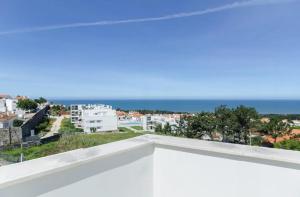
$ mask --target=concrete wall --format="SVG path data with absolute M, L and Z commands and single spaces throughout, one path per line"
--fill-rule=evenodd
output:
M 170 137 L 149 135 L 143 136 L 126 140 L 86 149 L 82 149 L 29 161 L 0 168 L 0 196 L 20 196 L 24 197 L 41 196 L 45 197 L 64 196 L 80 197 L 85 196 L 121 197 L 197 197 L 201 196 L 208 197 L 264 197 L 268 196 L 277 197 L 299 197 L 300 169 L 300 152 L 253 147 Z
M 8 129 L 0 129 L 0 147 L 3 146 L 10 145 L 10 143 L 13 144 L 19 144 L 21 140 L 22 136 L 22 132 L 20 128 L 11 128 L 10 130 Z
M 242 158 L 238 156 L 233 156 L 227 157 L 226 155 L 214 154 L 208 154 L 204 152 L 199 153 L 182 149 L 155 148 L 154 165 L 154 197 L 184 197 L 197 197 L 201 196 L 208 197 L 264 197 L 268 196 L 277 197 L 300 197 L 299 187 L 300 179 L 300 170 L 292 168 L 288 165 L 284 165 L 280 166 L 267 164 L 259 160 Z
M 0 189 L 0 197 L 12 197 L 16 196 L 29 197 L 39 196 L 46 197 L 68 197 L 66 196 L 75 197 L 102 196 L 105 197 L 153 197 L 153 181 L 152 177 L 153 171 L 153 160 L 152 156 L 153 150 L 153 146 L 145 146 L 138 149 L 118 153 L 109 157 L 100 158 L 89 162 L 66 169 L 55 171 L 47 175 L 32 177 L 32 179 L 24 182 L 14 184 L 8 187 Z M 69 160 L 73 158 L 66 157 L 65 159 Z
M 49 109 L 49 106 L 47 105 L 42 109 L 37 112 L 32 118 L 27 121 L 21 126 L 22 132 L 23 141 L 26 141 L 26 137 L 27 138 L 31 136 L 31 130 L 33 130 L 42 120 L 46 114 Z

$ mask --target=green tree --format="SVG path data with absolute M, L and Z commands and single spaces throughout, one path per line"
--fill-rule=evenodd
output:
M 172 134 L 172 130 L 171 126 L 167 121 L 166 125 L 164 125 L 163 129 L 163 133 L 166 134 Z
M 238 125 L 237 123 L 237 119 L 235 115 L 233 110 L 223 105 L 219 107 L 218 106 L 215 110 L 216 124 L 217 131 L 221 133 L 223 142 L 233 142 L 234 137 L 234 133 L 236 130 Z
M 186 133 L 187 129 L 187 118 L 185 117 L 181 117 L 179 121 L 178 120 L 177 125 L 175 129 L 175 133 L 173 133 L 177 136 L 182 136 Z
M 155 132 L 158 133 L 162 133 L 162 125 L 161 124 L 157 124 L 155 128 Z
M 45 103 L 48 101 L 44 98 L 42 97 L 38 97 L 40 98 L 34 100 L 36 103 L 41 104 Z
M 290 133 L 292 129 L 291 128 L 289 122 L 286 122 L 281 119 L 282 118 L 276 117 L 272 117 L 269 122 L 263 124 L 262 129 L 263 132 L 267 134 L 271 135 L 274 140 L 274 144 L 275 143 L 277 142 L 277 138 Z
M 234 110 L 234 113 L 236 117 L 237 122 L 237 126 L 235 132 L 235 138 L 239 143 L 243 143 L 248 144 L 249 140 L 250 132 L 250 128 L 251 130 L 255 126 L 257 119 L 259 116 L 255 108 L 247 107 L 241 105 Z
M 212 139 L 212 135 L 216 128 L 216 119 L 213 113 L 203 112 L 196 115 L 189 118 L 188 117 L 187 130 L 185 136 L 189 138 L 196 138 L 201 139 L 205 136 L 207 135 L 208 136 Z
M 52 107 L 51 105 L 50 114 L 54 116 L 58 116 L 67 111 L 69 110 L 65 107 L 61 105 L 53 105 Z
M 36 102 L 30 99 L 22 99 L 24 100 L 19 100 L 17 104 L 17 108 L 27 111 L 36 110 L 38 106 Z
M 23 120 L 15 119 L 13 122 L 13 127 L 18 127 L 22 126 L 24 121 Z

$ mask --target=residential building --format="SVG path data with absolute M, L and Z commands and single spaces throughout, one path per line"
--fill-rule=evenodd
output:
M 15 115 L 0 114 L 0 147 L 12 144 L 18 144 L 22 142 L 26 143 L 33 142 L 39 142 L 39 137 L 36 135 L 35 130 L 36 126 L 40 123 L 47 114 L 49 109 L 49 106 L 45 106 L 45 107 L 39 110 L 35 113 L 27 114 L 20 120 L 24 120 L 23 124 L 19 127 L 13 127 L 13 121 L 18 117 Z
M 15 99 L 20 100 L 24 100 L 29 98 L 26 96 L 21 96 L 19 95 L 15 97 L 17 98 Z
M 300 152 L 234 144 L 198 140 L 155 135 L 144 135 L 138 137 L 94 147 L 75 150 L 24 162 L 0 167 L 0 196 L 7 197 L 30 197 L 34 196 L 49 197 L 62 197 L 69 196 L 73 197 L 90 196 L 117 197 L 197 197 L 201 196 L 208 197 L 261 197 L 265 196 L 280 197 L 299 197 L 300 167 Z
M 293 120 L 292 122 L 292 126 L 299 127 L 300 127 L 300 120 Z
M 6 105 L 7 111 L 10 113 L 14 113 L 14 115 L 17 111 L 17 99 L 9 98 L 10 99 L 6 99 Z
M 0 94 L 0 113 L 13 114 L 17 114 L 18 111 L 21 111 L 19 110 L 17 110 L 17 104 L 18 100 L 14 98 L 9 95 L 4 94 Z
M 0 113 L 6 113 L 7 112 L 6 105 L 6 100 L 4 99 L 0 99 Z
M 13 121 L 15 118 L 15 116 L 13 115 L 9 115 L 9 116 L 4 114 L 0 114 L 0 129 L 7 129 L 11 127 L 12 127 L 13 123 Z
M 117 131 L 118 121 L 116 110 L 112 109 L 112 106 L 104 105 L 71 105 L 71 122 L 75 124 L 75 126 L 80 127 L 78 128 L 83 128 L 84 132 L 88 133 L 99 132 L 113 131 Z
M 156 127 L 160 124 L 163 128 L 166 124 L 168 124 L 173 128 L 178 125 L 178 121 L 180 118 L 180 116 L 178 116 L 171 114 L 153 114 L 155 115 L 147 114 L 149 115 L 144 115 L 142 118 L 142 122 L 143 130 L 147 131 L 154 132 Z

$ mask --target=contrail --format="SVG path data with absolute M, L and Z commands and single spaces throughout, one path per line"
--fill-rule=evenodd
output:
M 264 5 L 284 3 L 292 2 L 298 0 L 250 0 L 248 1 L 242 1 L 236 2 L 213 8 L 202 10 L 190 12 L 185 12 L 168 15 L 155 17 L 139 18 L 119 20 L 112 20 L 92 22 L 77 23 L 57 25 L 47 26 L 33 27 L 21 29 L 12 30 L 8 31 L 0 31 L 0 36 L 3 35 L 34 32 L 54 30 L 70 28 L 86 27 L 91 26 L 99 26 L 112 25 L 132 23 L 138 23 L 158 21 L 168 20 L 182 18 L 195 16 L 199 16 L 223 11 L 237 8 Z

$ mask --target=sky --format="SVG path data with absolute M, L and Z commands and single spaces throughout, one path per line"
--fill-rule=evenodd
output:
M 91 0 L 87 1 L 77 0 L 0 0 L 0 93 L 7 93 L 13 95 L 27 95 L 31 97 L 62 98 L 149 99 L 300 99 L 299 85 L 300 81 L 300 0 L 256 0 L 244 1 L 222 0 L 191 0 L 187 1 L 177 0 Z

